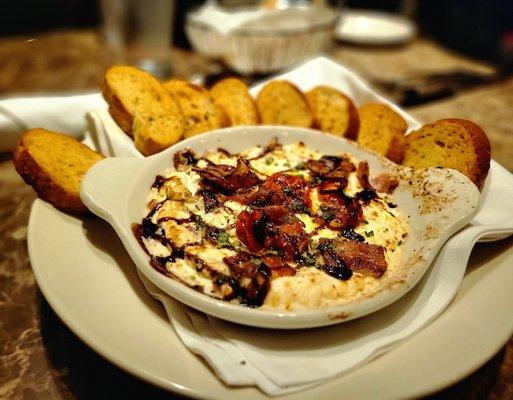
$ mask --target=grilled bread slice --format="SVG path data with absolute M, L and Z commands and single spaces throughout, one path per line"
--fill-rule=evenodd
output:
M 222 118 L 219 114 L 218 110 L 214 105 L 208 91 L 202 87 L 183 80 L 170 80 L 164 83 L 164 86 L 178 102 L 184 118 L 185 128 L 184 137 L 186 138 L 209 131 L 221 128 L 223 124 Z
M 104 158 L 100 153 L 96 152 L 74 139 L 61 133 L 53 132 L 42 129 L 31 129 L 22 135 L 13 153 L 13 159 L 16 170 L 26 182 L 35 189 L 39 196 L 61 210 L 75 214 L 84 214 L 89 211 L 80 198 L 80 183 L 84 175 L 93 164 Z
M 210 90 L 210 94 L 215 105 L 223 120 L 223 126 L 254 125 L 258 124 L 259 118 L 255 102 L 249 93 L 248 88 L 245 83 L 235 78 L 226 78 L 216 83 Z
M 451 118 L 439 120 L 431 124 L 427 124 L 406 137 L 406 148 L 404 156 L 403 165 L 415 168 L 440 167 L 456 169 L 465 175 L 481 189 L 483 185 L 489 170 L 491 157 L 490 152 L 490 143 L 485 133 L 480 126 L 468 120 Z
M 360 123 L 357 139 L 358 144 L 374 151 L 397 163 L 401 163 L 404 154 L 405 144 L 405 133 L 407 129 L 407 123 L 401 116 L 387 105 L 380 103 L 369 103 L 359 108 L 358 111 Z
M 259 93 L 256 100 L 257 107 L 260 114 L 262 123 L 272 125 L 284 125 L 308 128 L 313 125 L 313 116 L 307 101 L 302 92 L 294 85 L 288 81 L 280 80 L 275 80 L 266 84 Z
M 150 155 L 161 151 L 177 142 L 183 137 L 185 126 L 182 113 L 177 102 L 157 79 L 145 72 L 129 66 L 114 66 L 107 70 L 102 87 L 103 96 L 109 105 L 109 111 L 112 117 L 125 132 L 134 138 L 136 148 L 144 155 Z
M 306 93 L 306 98 L 313 114 L 315 127 L 323 131 L 354 140 L 356 139 L 359 127 L 359 119 L 357 110 L 351 99 L 336 89 L 326 86 L 321 85 L 312 89 Z

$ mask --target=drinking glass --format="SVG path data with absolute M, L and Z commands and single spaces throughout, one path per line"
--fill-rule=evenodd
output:
M 117 61 L 134 65 L 155 75 L 162 78 L 171 75 L 172 69 L 170 51 L 172 40 L 172 28 L 174 13 L 175 0 L 100 0 L 101 13 L 103 18 L 103 34 L 107 46 L 113 53 Z

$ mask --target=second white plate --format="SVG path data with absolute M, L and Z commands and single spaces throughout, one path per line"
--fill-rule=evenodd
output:
M 365 10 L 347 10 L 343 14 L 334 30 L 334 35 L 337 39 L 356 44 L 367 45 L 395 45 L 407 42 L 415 38 L 417 30 L 414 23 L 407 18 L 398 14 Z

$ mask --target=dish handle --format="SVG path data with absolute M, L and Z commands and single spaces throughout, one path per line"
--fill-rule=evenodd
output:
M 119 219 L 125 208 L 123 204 L 126 200 L 126 189 L 129 185 L 136 177 L 141 168 L 143 160 L 132 157 L 112 157 L 100 161 L 91 167 L 83 178 L 81 183 L 80 194 L 81 199 L 86 206 L 95 214 L 104 219 L 112 223 Z

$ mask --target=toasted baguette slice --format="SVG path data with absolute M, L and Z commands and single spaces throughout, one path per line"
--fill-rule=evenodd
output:
M 406 150 L 404 156 L 403 165 L 415 168 L 440 167 L 456 169 L 465 175 L 481 189 L 489 170 L 491 157 L 490 152 L 490 143 L 485 133 L 480 126 L 470 121 L 462 119 L 444 119 L 425 125 L 406 137 Z
M 403 118 L 396 112 L 385 104 L 377 103 L 369 103 L 359 108 L 358 111 L 360 123 L 357 139 L 358 144 L 374 151 L 397 163 L 401 163 L 404 154 L 405 144 L 405 133 L 407 129 L 407 124 Z
M 226 78 L 216 83 L 210 90 L 210 94 L 214 103 L 223 119 L 223 126 L 252 125 L 258 124 L 259 118 L 255 102 L 249 93 L 248 88 L 245 83 L 235 78 Z
M 359 119 L 357 110 L 351 99 L 336 89 L 326 86 L 321 85 L 312 89 L 306 93 L 306 97 L 313 114 L 315 127 L 323 131 L 354 140 L 356 139 L 359 127 Z
M 294 85 L 287 81 L 275 80 L 266 84 L 259 93 L 256 100 L 257 107 L 260 114 L 262 123 L 272 125 L 284 125 L 308 128 L 313 125 L 313 116 L 307 101 L 302 92 Z
M 84 175 L 92 165 L 103 158 L 101 154 L 90 149 L 85 145 L 66 135 L 41 129 L 32 129 L 22 135 L 13 153 L 13 159 L 16 170 L 26 182 L 33 187 L 41 198 L 49 202 L 59 209 L 75 214 L 84 214 L 89 211 L 80 198 L 80 183 Z
M 103 95 L 109 106 L 109 111 L 112 117 L 125 132 L 134 138 L 136 148 L 144 155 L 150 155 L 161 151 L 179 141 L 183 136 L 185 127 L 182 114 L 178 104 L 160 82 L 148 73 L 129 66 L 112 66 L 106 73 L 102 88 Z
M 178 80 L 170 80 L 164 83 L 164 86 L 178 102 L 181 110 L 184 117 L 185 127 L 184 137 L 186 138 L 209 131 L 221 128 L 223 125 L 223 121 L 212 101 L 209 92 L 202 87 L 186 81 Z

